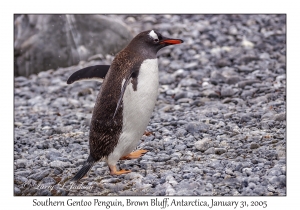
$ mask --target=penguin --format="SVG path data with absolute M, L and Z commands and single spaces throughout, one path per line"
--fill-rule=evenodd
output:
M 67 81 L 68 84 L 83 80 L 89 80 L 94 79 L 103 81 L 102 85 L 98 94 L 94 108 L 90 125 L 89 144 L 90 153 L 87 160 L 71 181 L 77 181 L 85 176 L 96 162 L 104 159 L 107 163 L 111 175 L 120 175 L 130 173 L 130 170 L 117 170 L 116 164 L 118 160 L 135 159 L 140 157 L 148 151 L 143 149 L 132 152 L 137 146 L 150 120 L 157 98 L 159 85 L 157 52 L 166 46 L 184 43 L 183 40 L 164 37 L 160 33 L 155 30 L 149 30 L 140 33 L 121 51 L 115 57 L 110 66 L 108 65 L 100 65 L 84 68 L 72 74 Z

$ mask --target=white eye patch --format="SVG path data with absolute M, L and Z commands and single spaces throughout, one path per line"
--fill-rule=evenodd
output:
M 154 30 L 152 30 L 149 32 L 149 36 L 150 36 L 154 39 L 158 39 L 158 37 L 156 33 L 155 34 Z

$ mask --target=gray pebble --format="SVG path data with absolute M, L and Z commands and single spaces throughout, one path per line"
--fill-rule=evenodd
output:
M 243 66 L 239 66 L 238 69 L 240 72 L 247 72 L 248 73 L 254 71 L 254 69 L 247 66 L 241 65 Z
M 216 148 L 212 147 L 208 149 L 203 153 L 208 154 L 215 154 L 215 149 Z
M 274 120 L 277 121 L 282 121 L 286 120 L 286 114 L 284 113 L 279 113 L 281 114 L 277 114 L 274 116 Z
M 220 155 L 226 152 L 226 149 L 222 148 L 215 148 L 215 154 Z
M 226 77 L 226 83 L 229 84 L 236 84 L 241 80 L 239 76 L 228 76 L 230 77 Z
M 230 97 L 234 95 L 235 93 L 235 91 L 230 87 L 225 87 L 221 89 L 221 96 L 224 97 Z
M 255 83 L 260 83 L 260 81 L 258 80 L 245 80 L 247 81 L 242 81 L 238 83 L 238 87 L 243 88 L 248 85 L 249 86 Z
M 174 82 L 175 80 L 175 76 L 171 74 L 164 74 L 160 76 L 160 80 L 161 84 L 170 84 Z
M 279 178 L 280 185 L 281 183 L 284 188 L 286 185 L 286 176 L 285 175 L 281 175 L 277 178 Z
M 26 177 L 20 176 L 15 176 L 14 181 L 15 184 L 21 185 L 26 183 L 27 181 L 28 183 L 28 179 Z
M 208 128 L 209 126 L 203 123 L 197 122 L 190 122 L 186 125 L 186 129 L 188 132 L 193 134 L 199 132 L 207 132 L 208 130 Z
M 205 94 L 203 95 L 209 98 L 219 98 L 220 96 L 216 91 L 210 89 L 202 91 L 202 94 Z
M 252 173 L 252 169 L 250 168 L 243 168 L 242 171 L 244 173 L 248 175 L 246 176 L 250 176 Z
M 16 164 L 17 168 L 25 168 L 28 161 L 25 159 L 18 159 L 17 161 L 16 159 Z
M 50 172 L 50 170 L 45 170 L 31 175 L 27 178 L 33 179 L 37 181 L 41 181 L 44 177 L 48 176 Z
M 152 169 L 152 162 L 145 160 L 141 160 L 140 163 L 142 168 L 148 170 Z
M 50 162 L 50 166 L 53 168 L 66 168 L 70 166 L 70 163 L 69 162 L 65 162 L 57 160 L 53 160 L 55 161 Z
M 206 151 L 207 150 L 211 147 L 212 147 L 213 143 L 211 140 L 212 139 L 204 138 L 202 140 L 195 142 L 195 145 L 196 149 L 202 152 Z
M 255 149 L 259 148 L 259 144 L 257 143 L 251 143 L 250 145 L 250 149 Z
M 51 194 L 51 192 L 47 189 L 41 189 L 43 190 L 38 190 L 37 193 L 38 196 L 50 196 Z
M 32 171 L 28 170 L 23 170 L 21 171 L 17 171 L 13 174 L 20 176 L 22 176 L 26 177 L 32 173 Z
M 176 134 L 175 134 L 177 138 L 182 137 L 184 137 L 187 132 L 185 129 L 181 128 L 179 128 L 176 132 Z
M 57 160 L 60 156 L 61 158 L 61 152 L 57 151 L 49 151 L 51 152 L 47 153 L 46 157 L 50 160 L 52 161 Z
M 21 191 L 18 187 L 14 187 L 14 195 L 18 196 L 22 195 Z
M 186 98 L 187 97 L 187 93 L 185 92 L 178 92 L 177 94 L 176 92 L 174 99 L 177 100 L 182 98 Z
M 280 181 L 278 176 L 273 176 L 268 178 L 269 183 L 273 185 L 274 186 L 278 186 L 279 182 Z
M 277 168 L 275 168 L 271 169 L 269 172 L 268 170 L 268 175 L 271 176 L 278 176 L 282 174 L 281 170 Z
M 51 177 L 44 177 L 41 182 L 44 184 L 51 185 L 57 184 L 56 183 L 56 181 Z

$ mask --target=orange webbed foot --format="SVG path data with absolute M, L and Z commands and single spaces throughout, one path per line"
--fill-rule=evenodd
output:
M 117 171 L 116 166 L 113 166 L 109 165 L 110 173 L 112 175 L 119 175 L 126 174 L 132 172 L 129 170 L 124 170 L 124 169 Z
M 127 155 L 120 158 L 120 160 L 127 160 L 140 158 L 140 157 L 149 151 L 146 150 L 139 150 L 135 151 L 131 153 L 130 153 Z

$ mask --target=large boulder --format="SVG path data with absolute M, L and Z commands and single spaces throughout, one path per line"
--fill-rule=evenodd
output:
M 56 69 L 59 67 L 65 67 L 78 64 L 79 60 L 84 60 L 96 54 L 114 54 L 118 52 L 127 45 L 132 38 L 132 35 L 127 27 L 122 23 L 102 15 L 15 15 L 14 28 L 15 26 L 14 49 L 15 58 L 14 65 L 14 72 L 15 76 L 27 76 L 31 74 L 50 69 Z

